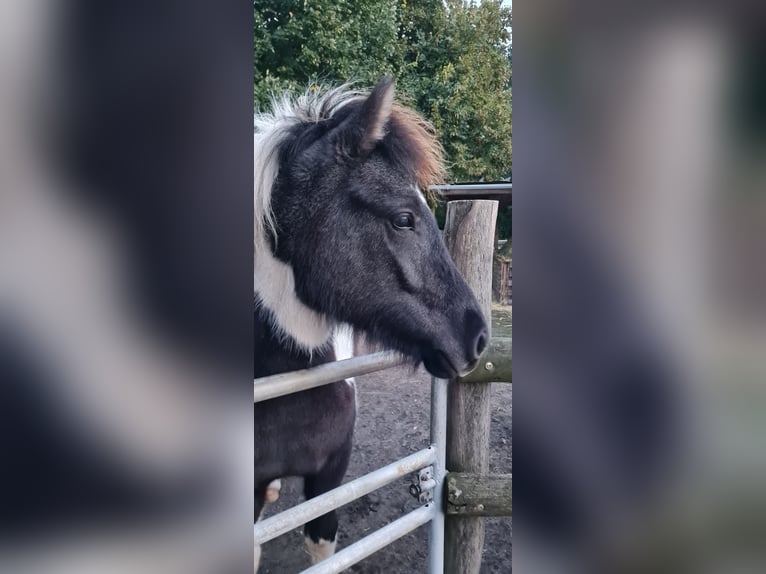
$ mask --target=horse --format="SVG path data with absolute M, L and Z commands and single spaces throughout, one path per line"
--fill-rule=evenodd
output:
M 254 208 L 255 378 L 300 369 L 336 360 L 348 352 L 349 327 L 374 344 L 395 351 L 440 379 L 460 376 L 472 371 L 488 343 L 488 329 L 479 304 L 452 262 L 424 194 L 430 184 L 444 180 L 443 151 L 428 123 L 411 109 L 395 103 L 393 79 L 384 77 L 368 93 L 345 85 L 331 89 L 311 89 L 297 98 L 289 95 L 272 99 L 271 111 L 255 115 Z M 302 475 L 307 500 L 339 486 L 349 463 L 356 414 L 355 389 L 350 379 L 255 404 L 255 520 L 259 518 L 266 499 L 278 495 L 278 478 Z M 335 552 L 338 522 L 334 510 L 306 524 L 303 533 L 313 564 Z M 256 571 L 261 550 L 255 546 Z

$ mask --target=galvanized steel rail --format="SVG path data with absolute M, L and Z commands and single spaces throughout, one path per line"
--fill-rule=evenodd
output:
M 380 352 L 376 353 L 328 363 L 307 369 L 255 379 L 254 384 L 254 403 L 305 390 L 348 378 L 363 375 L 400 365 L 403 360 L 400 355 L 392 352 Z
M 432 464 L 436 458 L 436 451 L 432 446 L 424 449 L 327 492 L 255 524 L 254 529 L 255 544 L 260 544 L 275 538 L 332 510 L 336 509 L 380 488 L 401 477 Z
M 429 186 L 430 190 L 442 192 L 473 192 L 480 197 L 495 192 L 512 193 L 513 184 L 509 182 L 499 182 L 495 183 L 484 183 L 462 184 L 447 184 L 433 185 Z
M 508 182 L 499 182 L 497 183 L 450 184 L 429 186 L 430 190 L 437 193 L 445 201 L 487 199 L 493 200 L 497 200 L 504 205 L 510 205 L 512 200 L 512 183 Z
M 406 514 L 400 518 L 308 569 L 304 570 L 301 574 L 336 574 L 358 562 L 433 519 L 436 511 L 435 503 L 430 503 Z
M 435 451 L 434 471 L 433 473 L 436 484 L 433 494 L 434 513 L 430 524 L 429 539 L 429 574 L 443 574 L 444 566 L 445 522 L 444 493 L 447 473 L 446 466 L 448 381 L 432 377 L 431 384 L 430 436 L 432 445 Z
M 446 478 L 445 461 L 446 441 L 447 381 L 431 378 L 431 445 L 419 451 L 255 524 L 254 529 L 254 543 L 259 545 L 284 534 L 330 511 L 349 503 L 410 473 L 432 466 L 435 485 L 432 501 L 409 513 L 306 570 L 302 574 L 334 574 L 340 572 L 426 523 L 431 523 L 429 574 L 442 574 L 444 555 L 444 520 L 443 495 Z M 320 365 L 309 369 L 254 379 L 254 402 L 264 401 L 337 381 L 394 367 L 403 363 L 400 355 L 390 352 L 381 352 Z

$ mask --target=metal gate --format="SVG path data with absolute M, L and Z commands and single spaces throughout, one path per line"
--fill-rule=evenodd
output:
M 410 473 L 419 472 L 419 497 L 423 505 L 373 533 L 368 535 L 319 563 L 303 571 L 303 574 L 334 574 L 342 571 L 424 524 L 430 522 L 429 574 L 442 574 L 444 567 L 444 509 L 442 504 L 444 487 L 447 411 L 447 380 L 431 378 L 430 446 L 340 486 L 332 490 L 259 522 L 254 525 L 254 544 L 261 544 L 273 539 L 318 517 L 366 495 Z M 259 402 L 345 379 L 391 368 L 400 364 L 400 359 L 393 353 L 381 352 L 325 364 L 304 370 L 254 379 L 254 402 Z

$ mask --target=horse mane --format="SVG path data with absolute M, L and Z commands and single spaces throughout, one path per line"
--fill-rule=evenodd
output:
M 271 196 L 273 185 L 278 175 L 280 148 L 290 134 L 290 129 L 299 124 L 316 123 L 331 118 L 343 107 L 352 102 L 364 100 L 370 92 L 352 89 L 351 84 L 347 83 L 334 88 L 313 86 L 297 97 L 289 92 L 279 97 L 271 97 L 271 111 L 256 113 L 254 117 L 254 237 L 256 244 L 264 238 L 268 230 L 276 236 L 275 224 L 271 208 Z M 393 105 L 389 123 L 403 141 L 413 162 L 418 187 L 428 196 L 433 197 L 428 186 L 447 180 L 443 149 L 435 135 L 432 125 L 412 109 L 399 105 Z
M 344 84 L 333 89 L 325 89 L 314 86 L 296 98 L 293 94 L 286 92 L 281 97 L 271 96 L 271 111 L 254 114 L 254 235 L 256 242 L 264 237 L 267 231 L 275 232 L 275 225 L 271 208 L 271 194 L 273 185 L 278 175 L 279 161 L 279 149 L 289 135 L 291 128 L 298 124 L 318 122 L 330 118 L 347 103 L 365 98 L 365 92 L 352 90 L 350 84 Z
M 433 198 L 434 194 L 430 190 L 431 185 L 443 183 L 447 178 L 447 173 L 443 148 L 436 136 L 433 126 L 423 117 L 413 109 L 398 105 L 393 105 L 390 121 L 396 126 L 398 132 L 405 140 L 407 146 L 413 157 L 418 188 L 428 197 Z

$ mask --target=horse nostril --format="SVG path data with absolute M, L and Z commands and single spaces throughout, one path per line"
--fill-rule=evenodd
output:
M 474 359 L 478 359 L 486 348 L 487 344 L 487 332 L 484 328 L 478 335 L 475 341 L 474 350 Z

